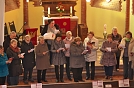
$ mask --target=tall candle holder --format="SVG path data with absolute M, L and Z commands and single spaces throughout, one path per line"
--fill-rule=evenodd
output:
M 50 15 L 51 14 L 48 14 L 48 18 L 51 18 Z
M 71 12 L 70 15 L 71 18 L 73 16 Z

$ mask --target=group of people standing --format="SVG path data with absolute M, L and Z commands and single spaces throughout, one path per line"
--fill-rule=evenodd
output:
M 0 85 L 5 84 L 5 80 L 7 75 L 7 83 L 10 85 L 17 85 L 19 81 L 19 77 L 22 73 L 22 68 L 24 68 L 24 73 L 23 80 L 25 84 L 28 84 L 28 81 L 33 82 L 34 82 L 33 78 L 32 77 L 33 69 L 36 65 L 37 73 L 37 82 L 39 83 L 43 82 L 47 82 L 46 76 L 46 72 L 48 68 L 49 68 L 51 64 L 54 65 L 55 68 L 56 82 L 64 82 L 63 74 L 64 72 L 64 64 L 66 64 L 66 69 L 67 77 L 71 82 L 72 78 L 70 74 L 70 70 L 72 71 L 73 75 L 74 82 L 78 82 L 80 81 L 84 82 L 82 75 L 83 68 L 86 67 L 86 80 L 90 80 L 88 79 L 94 80 L 95 76 L 95 62 L 97 59 L 97 51 L 99 48 L 99 43 L 98 39 L 94 37 L 94 33 L 90 31 L 87 35 L 87 39 L 86 37 L 83 43 L 80 37 L 73 37 L 71 31 L 67 31 L 65 39 L 62 39 L 61 30 L 57 33 L 54 31 L 59 29 L 59 27 L 55 24 L 54 20 L 50 19 L 45 27 L 42 31 L 41 36 L 38 37 L 38 42 L 37 46 L 33 47 L 35 46 L 32 44 L 30 36 L 28 35 L 25 36 L 24 39 L 20 45 L 17 39 L 16 38 L 16 34 L 15 32 L 11 32 L 7 39 L 3 42 L 3 46 L 0 45 Z M 124 79 L 128 78 L 133 79 L 133 75 L 134 59 L 133 61 L 134 55 L 134 40 L 132 37 L 132 33 L 130 32 L 126 32 L 125 37 L 122 39 L 121 35 L 117 33 L 117 29 L 115 26 L 112 30 L 112 34 L 108 34 L 107 36 L 107 40 L 104 41 L 100 49 L 102 53 L 101 61 L 100 62 L 104 67 L 106 79 L 110 79 L 112 80 L 114 66 L 116 67 L 116 71 L 120 70 L 119 69 L 120 58 L 123 58 Z M 43 35 L 50 32 L 53 33 L 54 39 L 44 39 Z M 29 77 L 27 76 L 28 74 L 29 72 Z M 21 63 L 21 59 L 22 61 L 22 66 Z

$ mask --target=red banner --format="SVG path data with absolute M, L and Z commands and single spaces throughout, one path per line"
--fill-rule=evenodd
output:
M 31 42 L 35 45 L 37 45 L 37 32 L 38 28 L 29 28 L 31 29 L 26 29 L 26 34 L 30 35 L 31 37 Z
M 58 24 L 62 33 L 62 38 L 64 39 L 66 35 L 66 32 L 69 31 L 70 31 L 70 18 L 60 18 L 58 19 L 54 19 L 56 24 Z

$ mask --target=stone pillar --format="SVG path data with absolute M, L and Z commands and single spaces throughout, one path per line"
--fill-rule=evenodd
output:
M 125 32 L 128 31 L 129 31 L 130 21 L 130 0 L 126 0 L 126 15 L 125 28 Z
M 81 0 L 81 22 L 82 24 L 86 24 L 86 0 Z
M 5 24 L 4 20 L 5 16 L 4 18 L 5 12 L 5 0 L 0 0 L 0 12 L 1 10 L 0 19 L 0 45 L 3 45 L 4 37 L 4 22 Z
M 23 8 L 24 20 L 23 19 L 24 23 L 26 22 L 25 26 L 24 24 L 24 29 L 29 28 L 29 24 L 28 15 L 28 2 L 25 1 L 27 0 L 23 0 Z

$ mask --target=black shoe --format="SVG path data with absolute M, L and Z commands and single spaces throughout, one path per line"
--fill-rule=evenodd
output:
M 48 82 L 46 79 L 41 81 L 45 82 Z
M 78 81 L 85 82 L 84 80 L 80 80 Z
M 67 79 L 71 81 L 72 81 L 71 77 L 69 78 Z
M 28 84 L 28 81 L 26 80 L 22 81 L 25 83 L 23 84 Z
M 74 80 L 74 82 L 80 82 L 78 80 Z
M 61 78 L 60 82 L 64 82 L 63 78 L 62 80 Z
M 38 81 L 38 83 L 43 83 L 40 81 Z
M 29 79 L 30 82 L 34 82 L 34 80 L 33 79 Z
M 89 80 L 90 77 L 86 77 L 86 80 Z
M 105 79 L 108 79 L 108 76 L 106 76 Z
M 56 83 L 59 83 L 59 80 L 56 80 Z
M 113 77 L 111 76 L 108 78 L 111 80 L 113 80 Z

